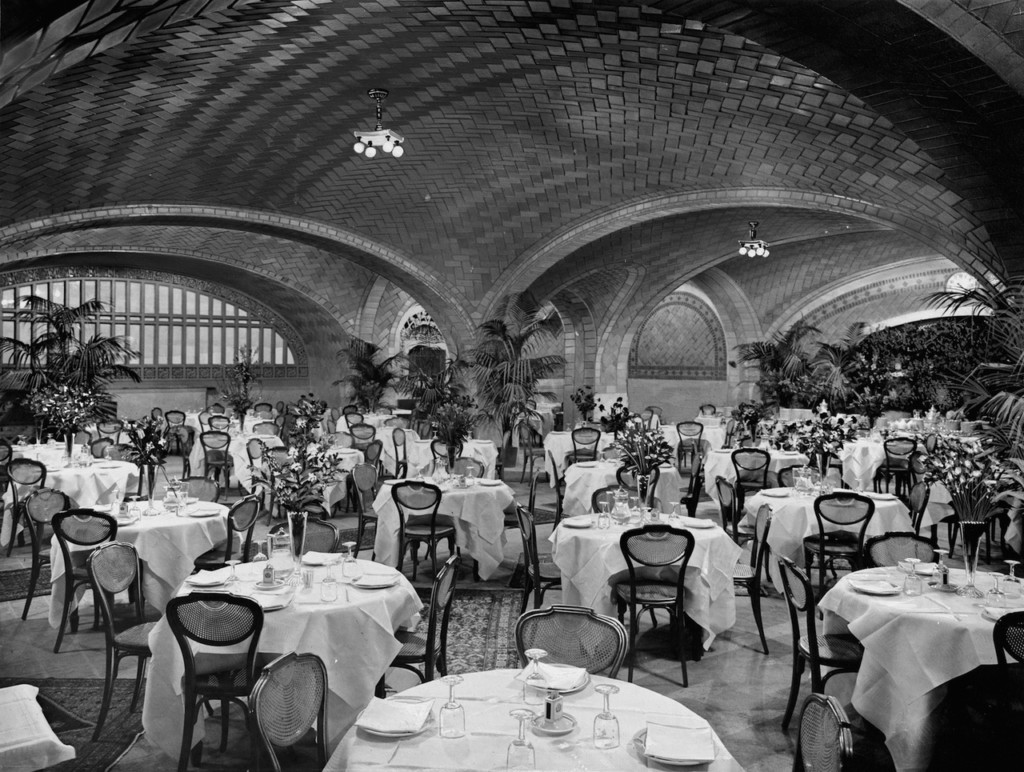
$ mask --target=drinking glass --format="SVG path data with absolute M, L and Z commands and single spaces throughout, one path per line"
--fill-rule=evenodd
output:
M 454 699 L 454 687 L 464 679 L 457 675 L 446 675 L 441 680 L 449 686 L 449 700 L 441 708 L 439 712 L 439 735 L 444 738 L 458 738 L 465 735 L 465 709 Z
M 536 768 L 534 747 L 526 738 L 525 729 L 525 722 L 535 717 L 534 711 L 526 709 L 515 709 L 510 712 L 510 716 L 519 722 L 518 736 L 508 745 L 506 770 L 532 770 Z
M 1003 576 L 999 574 L 992 574 L 994 581 L 993 587 L 986 593 L 985 600 L 986 605 L 994 607 L 1001 608 L 1006 606 L 1006 596 L 1002 588 Z
M 333 566 L 328 563 L 326 567 L 326 572 L 321 582 L 321 601 L 329 603 L 338 600 L 338 591 L 337 582 L 333 573 Z
M 1021 581 L 1015 574 L 1015 568 L 1019 561 L 1013 560 L 1006 561 L 1009 567 L 1008 574 L 1003 583 L 1003 590 L 1007 601 L 1015 601 L 1020 599 L 1022 595 L 1022 585 Z
M 923 591 L 923 582 L 916 572 L 916 567 L 921 561 L 917 558 L 908 558 L 900 562 L 900 568 L 906 575 L 904 582 L 904 594 L 911 596 L 921 595 Z M 904 568 L 902 564 L 907 564 L 908 568 Z
M 288 579 L 294 570 L 294 561 L 291 553 L 290 540 L 287 533 L 280 533 L 269 536 L 270 548 L 270 561 L 275 571 L 275 580 L 282 581 Z
M 611 524 L 610 515 L 610 508 L 611 502 L 605 499 L 599 502 L 599 509 L 600 513 L 597 519 L 597 524 L 599 529 L 609 529 Z
M 231 572 L 229 577 L 227 580 L 228 583 L 233 583 L 238 581 L 236 573 L 236 567 L 241 561 L 237 559 L 229 559 L 224 562 L 231 567 Z
M 537 648 L 526 649 L 525 654 L 530 661 L 530 671 L 525 678 L 523 690 L 524 703 L 538 705 L 543 704 L 547 691 L 547 681 L 539 671 L 539 660 L 547 656 L 547 651 Z
M 342 575 L 344 580 L 349 583 L 353 582 L 361 576 L 361 571 L 354 555 L 354 551 L 356 546 L 356 542 L 345 542 L 342 546 Z
M 617 718 L 610 710 L 610 695 L 618 692 L 619 688 L 612 684 L 599 684 L 594 687 L 595 691 L 603 695 L 604 702 L 603 711 L 595 717 L 593 731 L 595 748 L 604 750 L 616 748 L 620 743 L 619 724 Z
M 902 574 L 903 578 L 902 584 L 905 589 L 906 584 L 906 580 L 913 571 L 913 566 L 908 559 L 899 559 L 897 563 L 896 567 L 899 574 Z

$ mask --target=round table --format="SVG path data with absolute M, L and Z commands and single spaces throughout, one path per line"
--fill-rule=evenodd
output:
M 260 439 L 269 448 L 284 446 L 283 440 L 275 435 L 239 434 L 231 437 L 228 448 L 228 452 L 232 461 L 234 477 L 243 490 L 252 490 L 252 473 L 247 448 L 248 442 L 253 439 Z M 192 476 L 203 476 L 205 472 L 204 450 L 198 435 L 189 457 Z
M 551 432 L 544 438 L 545 460 L 545 469 L 548 473 L 551 486 L 555 486 L 555 471 L 560 477 L 565 469 L 565 456 L 573 451 L 573 445 L 570 431 Z M 602 432 L 598 442 L 598 454 L 609 446 L 615 441 L 614 434 Z M 557 466 L 557 470 L 551 467 L 552 457 Z
M 606 615 L 615 615 L 616 606 L 612 599 L 611 585 L 618 581 L 628 581 L 628 569 L 618 541 L 622 533 L 633 526 L 614 525 L 607 529 L 569 527 L 564 519 L 551 535 L 552 558 L 562 574 L 562 599 L 565 604 L 584 606 Z M 710 527 L 694 527 L 712 521 L 684 517 L 661 520 L 676 527 L 687 528 L 694 537 L 694 549 L 690 559 L 684 584 L 686 613 L 702 630 L 704 648 L 708 649 L 717 634 L 735 625 L 735 597 L 733 579 L 736 563 L 743 552 L 717 524 Z M 679 572 L 670 570 L 667 575 L 674 581 Z
M 329 760 L 324 772 L 355 772 L 380 769 L 473 771 L 505 769 L 507 747 L 517 734 L 518 723 L 508 715 L 510 710 L 523 707 L 521 682 L 515 679 L 516 670 L 498 670 L 464 674 L 462 683 L 455 687 L 455 697 L 465 708 L 466 736 L 456 739 L 440 739 L 435 723 L 420 734 L 399 741 L 373 736 L 356 727 L 345 736 Z M 592 675 L 590 684 L 578 693 L 564 696 L 564 711 L 577 719 L 578 725 L 571 733 L 558 737 L 542 736 L 528 730 L 538 770 L 628 770 L 669 769 L 646 762 L 631 739 L 646 728 L 648 719 L 657 716 L 691 725 L 704 722 L 699 716 L 675 700 L 626 681 Z M 593 720 L 603 707 L 603 697 L 594 691 L 594 684 L 612 683 L 620 690 L 610 698 L 611 711 L 618 717 L 621 741 L 618 748 L 597 751 L 593 746 Z M 434 698 L 434 715 L 448 696 L 448 687 L 437 679 L 401 692 L 403 698 Z M 715 772 L 741 772 L 741 768 L 712 729 L 716 760 L 693 768 Z
M 705 458 L 705 489 L 709 496 L 717 503 L 719 498 L 715 481 L 718 476 L 724 477 L 730 481 L 736 481 L 736 475 L 732 460 L 733 449 L 723 449 L 709 452 Z M 770 450 L 769 471 L 777 474 L 780 470 L 792 465 L 803 466 L 810 462 L 807 456 L 795 451 L 782 451 Z
M 866 578 L 878 580 L 892 576 L 887 569 L 871 569 L 844 576 L 818 603 L 824 614 L 822 630 L 827 633 L 850 631 L 864 645 L 865 653 L 856 677 L 852 703 L 860 714 L 882 731 L 898 771 L 928 769 L 948 682 L 980 666 L 996 664 L 993 631 L 994 622 L 982 615 L 976 601 L 933 590 L 926 585 L 924 595 L 909 597 L 902 594 L 882 597 L 858 593 L 850 582 Z M 987 591 L 993 583 L 987 574 L 978 572 L 977 588 Z M 953 568 L 950 577 L 951 584 L 964 584 L 965 572 Z M 1024 600 L 1013 601 L 1015 607 L 1024 611 Z
M 271 656 L 293 651 L 316 653 L 323 660 L 328 672 L 328 745 L 333 747 L 373 696 L 375 686 L 401 647 L 393 633 L 401 626 L 414 624 L 422 604 L 412 584 L 391 569 L 369 561 L 359 560 L 363 573 L 393 573 L 398 578 L 394 586 L 382 589 L 365 590 L 339 583 L 338 600 L 328 604 L 320 601 L 319 584 L 326 569 L 313 568 L 313 589 L 271 594 L 258 593 L 253 586 L 261 571 L 260 564 L 247 563 L 237 566 L 239 581 L 217 590 L 254 597 L 270 607 L 287 601 L 286 607 L 266 611 L 258 648 L 260 653 Z M 142 717 L 147 739 L 172 758 L 179 758 L 184 711 L 181 682 L 185 665 L 165 617 L 158 622 L 148 638 L 153 656 L 148 673 Z M 204 722 L 201 715 L 193 734 L 194 744 L 203 740 Z M 193 588 L 184 584 L 178 594 L 187 594 Z M 340 571 L 335 567 L 335 576 L 340 580 Z M 217 649 L 223 653 L 234 650 Z
M 494 479 L 496 475 L 496 464 L 498 453 L 495 443 L 490 440 L 468 439 L 463 444 L 462 455 L 480 461 L 484 467 L 483 477 Z M 434 457 L 430 446 L 434 440 L 427 438 L 423 439 L 407 434 L 406 445 L 409 472 L 408 476 L 413 477 L 430 464 Z
M 499 481 L 490 481 L 459 489 L 449 480 L 440 485 L 442 492 L 439 514 L 449 516 L 453 519 L 456 531 L 456 543 L 463 552 L 478 561 L 479 576 L 486 580 L 496 571 L 504 557 L 505 533 L 504 514 L 514 506 L 514 494 L 511 488 Z M 373 508 L 378 517 L 374 546 L 376 560 L 390 566 L 397 565 L 399 545 L 399 514 L 392 497 L 392 485 L 400 480 L 385 480 L 374 501 Z
M 563 500 L 563 514 L 568 516 L 590 513 L 593 493 L 603 487 L 619 485 L 615 474 L 622 463 L 615 461 L 597 461 L 595 462 L 578 462 L 569 466 L 565 471 L 566 488 Z M 682 495 L 680 491 L 682 481 L 676 468 L 671 465 L 664 465 L 659 470 L 659 478 L 654 494 L 661 502 L 661 510 L 666 513 L 672 513 L 674 504 L 678 504 Z

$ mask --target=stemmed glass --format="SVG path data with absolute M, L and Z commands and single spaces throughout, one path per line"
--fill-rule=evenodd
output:
M 241 561 L 237 559 L 229 559 L 224 562 L 231 567 L 231 572 L 229 577 L 226 581 L 229 583 L 233 583 L 238 581 L 236 573 L 236 567 Z
M 998 574 L 993 574 L 994 584 L 992 588 L 986 593 L 985 601 L 987 605 L 994 607 L 1001 608 L 1006 606 L 1006 596 L 1002 588 L 1003 575 Z
M 1016 600 L 1020 599 L 1022 594 L 1022 584 L 1020 579 L 1015 576 L 1015 568 L 1019 561 L 1013 560 L 1005 560 L 1009 567 L 1008 574 L 1003 583 L 1003 589 L 1007 601 Z
M 537 648 L 531 648 L 524 652 L 530 662 L 530 670 L 524 681 L 523 691 L 524 703 L 538 705 L 543 704 L 547 689 L 547 681 L 539 670 L 539 660 L 547 656 L 547 651 Z
M 441 680 L 449 686 L 449 700 L 441 708 L 439 712 L 439 735 L 444 738 L 458 738 L 465 735 L 465 709 L 454 698 L 454 687 L 464 679 L 457 675 L 446 675 Z
M 354 550 L 356 546 L 356 542 L 345 542 L 342 546 L 342 562 L 341 566 L 343 579 L 350 584 L 361 576 L 361 571 L 354 555 Z
M 534 711 L 526 709 L 513 709 L 509 715 L 519 721 L 518 736 L 508 745 L 506 770 L 535 770 L 535 753 L 532 744 L 526 739 L 525 730 L 525 722 L 535 717 Z
M 620 688 L 612 684 L 599 684 L 594 687 L 595 691 L 603 695 L 604 703 L 603 711 L 594 718 L 594 747 L 603 750 L 617 748 L 620 743 L 619 724 L 617 718 L 610 710 L 610 695 L 618 692 Z

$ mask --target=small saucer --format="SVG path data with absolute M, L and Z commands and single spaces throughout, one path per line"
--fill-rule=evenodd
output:
M 576 719 L 572 715 L 564 712 L 561 717 L 552 725 L 547 722 L 542 715 L 536 717 L 531 721 L 532 729 L 537 735 L 552 736 L 562 736 L 570 733 L 577 728 L 578 724 Z

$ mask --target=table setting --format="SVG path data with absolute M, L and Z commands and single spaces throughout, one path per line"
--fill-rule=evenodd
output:
M 328 747 L 333 748 L 373 697 L 376 684 L 401 647 L 394 634 L 399 627 L 414 627 L 423 603 L 408 580 L 392 568 L 373 561 L 352 559 L 351 555 L 309 552 L 296 567 L 289 553 L 281 563 L 261 551 L 252 562 L 192 575 L 179 586 L 177 594 L 188 594 L 194 590 L 223 592 L 255 598 L 265 613 L 258 651 L 270 657 L 292 650 L 319 654 L 328 670 Z M 143 706 L 143 724 L 150 742 L 175 759 L 180 749 L 183 714 L 181 679 L 184 669 L 179 651 L 165 619 L 159 621 L 148 638 L 153 654 Z M 198 721 L 192 742 L 203 741 L 203 720 Z M 269 566 L 272 579 L 265 583 L 265 569 Z
M 496 463 L 498 455 L 497 447 L 493 441 L 468 438 L 462 441 L 462 455 L 480 461 L 484 467 L 483 477 L 494 479 L 496 475 Z M 434 457 L 431 445 L 435 440 L 429 438 L 419 439 L 413 432 L 407 432 L 406 449 L 410 476 L 429 467 Z
M 592 512 L 591 506 L 593 493 L 601 488 L 618 484 L 616 473 L 622 465 L 622 461 L 599 460 L 593 461 L 577 462 L 569 466 L 564 473 L 566 486 L 563 502 L 563 512 L 568 516 Z M 659 467 L 659 478 L 653 495 L 660 500 L 662 512 L 671 513 L 680 500 L 682 482 L 677 468 L 671 464 L 664 464 Z
M 566 469 L 565 460 L 566 455 L 573 452 L 572 431 L 553 431 L 544 437 L 545 461 L 545 469 L 548 473 L 551 486 L 555 485 L 555 475 L 561 476 Z M 598 441 L 598 455 L 615 442 L 615 434 L 603 431 Z M 558 469 L 552 468 L 551 463 L 552 458 Z
M 544 688 L 533 700 L 526 690 L 530 666 L 523 670 L 499 670 L 453 675 L 413 687 L 389 699 L 372 702 L 334 751 L 325 770 L 332 772 L 382 769 L 429 770 L 629 770 L 690 768 L 719 772 L 741 769 L 706 720 L 674 700 L 634 684 L 587 673 L 578 668 L 546 666 L 544 673 L 568 680 L 569 688 L 552 688 L 543 678 Z
M 731 481 L 736 481 L 736 475 L 732 460 L 733 449 L 722 449 L 709 452 L 705 457 L 704 467 L 705 471 L 705 491 L 714 501 L 718 503 L 718 494 L 715 480 L 719 475 Z M 809 462 L 809 457 L 801 452 L 793 450 L 774 450 L 769 450 L 770 456 L 768 469 L 770 473 L 778 474 L 779 470 L 789 466 L 806 466 Z

